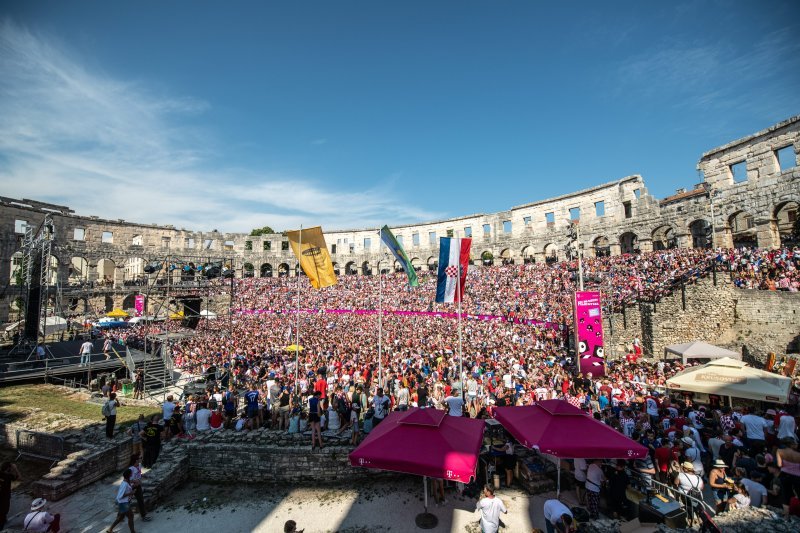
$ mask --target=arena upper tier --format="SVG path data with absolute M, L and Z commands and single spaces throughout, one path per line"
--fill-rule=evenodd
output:
M 704 247 L 712 245 L 710 225 L 714 224 L 713 244 L 726 247 L 744 246 L 777 247 L 790 235 L 800 205 L 800 114 L 759 132 L 703 153 L 696 167 L 704 180 L 690 190 L 680 189 L 673 195 L 659 201 L 648 193 L 642 176 L 636 175 L 551 199 L 525 204 L 498 213 L 473 215 L 392 228 L 418 268 L 433 268 L 438 258 L 438 236 L 472 236 L 474 265 L 495 262 L 537 262 L 564 259 L 568 240 L 566 227 L 569 220 L 580 220 L 579 244 L 587 256 L 629 253 L 677 247 Z M 288 275 L 298 267 L 284 235 L 276 234 L 255 237 L 239 233 L 201 232 L 79 215 L 67 207 L 30 200 L 0 197 L 2 208 L 0 240 L 0 279 L 5 287 L 0 304 L 0 321 L 7 320 L 12 303 L 19 295 L 14 272 L 22 261 L 20 251 L 26 225 L 38 227 L 46 215 L 51 215 L 55 230 L 51 281 L 60 280 L 62 287 L 86 287 L 118 295 L 145 278 L 144 266 L 153 260 L 181 263 L 223 260 L 240 276 Z M 326 232 L 326 237 L 337 271 L 349 275 L 368 275 L 397 265 L 382 251 L 376 228 Z M 107 296 L 107 305 L 121 305 Z M 179 280 L 180 268 L 172 274 Z

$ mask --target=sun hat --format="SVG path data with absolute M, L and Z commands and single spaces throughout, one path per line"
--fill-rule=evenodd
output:
M 31 511 L 37 511 L 41 509 L 46 505 L 47 501 L 46 499 L 42 498 L 38 498 L 34 500 L 33 501 L 31 505 Z
M 718 468 L 727 468 L 727 464 L 722 460 L 721 459 L 717 459 L 713 464 L 713 467 Z
M 693 446 L 694 444 L 694 442 L 692 438 L 690 437 L 683 437 L 681 440 L 683 443 L 689 446 Z
M 694 467 L 692 463 L 688 461 L 684 461 L 681 465 L 683 469 L 687 470 L 691 470 L 694 471 Z

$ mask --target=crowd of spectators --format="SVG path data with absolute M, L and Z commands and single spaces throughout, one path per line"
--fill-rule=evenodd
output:
M 732 411 L 717 398 L 700 407 L 689 396 L 670 399 L 663 395 L 667 378 L 685 368 L 682 364 L 641 360 L 638 340 L 630 339 L 629 357 L 607 362 L 605 376 L 580 375 L 568 355 L 573 293 L 577 284 L 576 265 L 568 262 L 551 265 L 511 265 L 471 269 L 467 280 L 460 360 L 456 319 L 428 314 L 432 311 L 454 312 L 452 305 L 433 303 L 435 276 L 421 271 L 419 288 L 408 288 L 404 272 L 384 276 L 382 291 L 382 335 L 379 358 L 377 314 L 354 312 L 377 309 L 378 277 L 342 276 L 334 287 L 314 291 L 306 283 L 301 289 L 301 313 L 296 313 L 297 280 L 288 278 L 252 278 L 233 281 L 232 316 L 200 321 L 195 334 L 170 346 L 177 367 L 209 379 L 206 392 L 165 403 L 166 438 L 202 431 L 242 431 L 263 427 L 291 433 L 311 432 L 312 447 L 344 432 L 354 445 L 391 411 L 420 406 L 447 410 L 452 415 L 489 418 L 497 406 L 529 404 L 541 399 L 564 398 L 649 448 L 649 458 L 631 465 L 639 474 L 659 480 L 687 494 L 696 489 L 695 482 L 710 483 L 720 508 L 751 505 L 762 484 L 788 510 L 791 498 L 800 487 L 800 463 L 791 452 L 797 437 L 786 411 L 773 411 L 762 419 L 763 437 L 749 423 L 759 413 Z M 741 286 L 775 284 L 775 289 L 797 290 L 800 251 L 725 250 L 716 252 L 686 249 L 585 260 L 585 290 L 601 290 L 617 307 L 643 297 L 657 298 L 714 271 Z M 119 334 L 132 343 L 157 330 L 178 329 L 177 323 L 141 325 Z M 626 481 L 612 471 L 600 479 L 610 492 Z M 594 492 L 586 491 L 591 514 L 598 512 Z M 793 416 L 798 397 L 792 393 L 790 410 Z M 786 288 L 777 286 L 783 278 L 791 280 Z M 412 311 L 419 314 L 397 314 L 393 311 Z M 598 480 L 596 469 L 585 467 Z

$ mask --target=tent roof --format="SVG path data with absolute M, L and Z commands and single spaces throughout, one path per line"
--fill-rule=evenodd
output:
M 690 368 L 679 373 L 667 380 L 667 388 L 727 396 L 738 398 L 785 403 L 793 381 L 789 378 L 747 366 L 744 362 L 730 358 L 722 358 L 700 366 Z
M 643 457 L 647 454 L 647 448 L 584 413 L 564 400 L 546 400 L 530 406 L 502 407 L 496 408 L 496 419 L 523 445 L 560 458 L 580 458 L 627 459 Z
M 685 359 L 684 360 L 691 358 L 706 358 L 713 359 L 727 357 L 741 359 L 741 355 L 737 352 L 716 346 L 703 341 L 695 341 L 686 343 L 669 345 L 665 347 L 665 356 L 669 354 L 674 354 Z
M 349 456 L 350 465 L 467 482 L 475 476 L 479 453 L 483 442 L 484 420 L 448 416 L 444 411 L 415 408 L 405 412 L 391 412 Z

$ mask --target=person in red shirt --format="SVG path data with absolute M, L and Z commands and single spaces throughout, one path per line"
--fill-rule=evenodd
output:
M 674 454 L 673 449 L 668 439 L 664 438 L 661 446 L 656 449 L 654 453 L 654 457 L 656 465 L 656 468 L 660 482 L 667 483 L 667 474 L 669 470 L 670 463 L 674 458 Z
M 327 380 L 320 374 L 319 374 L 314 384 L 314 391 L 320 392 L 321 398 L 327 398 Z

